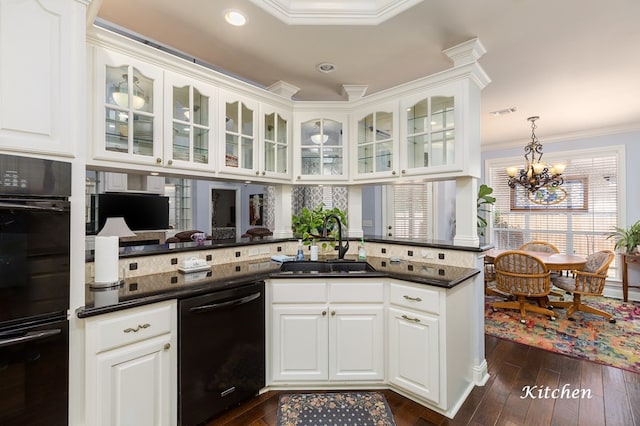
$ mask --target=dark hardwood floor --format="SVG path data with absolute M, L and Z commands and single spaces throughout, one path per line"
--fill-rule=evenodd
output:
M 623 370 L 565 356 L 486 335 L 486 356 L 490 377 L 485 386 L 474 388 L 454 419 L 449 419 L 391 391 L 383 390 L 398 426 L 453 425 L 534 425 L 583 426 L 594 425 L 627 426 L 640 425 L 640 375 Z M 275 425 L 278 397 L 282 392 L 272 391 L 259 396 L 211 421 L 206 426 L 231 425 L 246 426 Z M 590 391 L 591 398 L 566 398 L 575 391 Z M 565 398 L 538 398 L 547 387 L 549 396 L 557 388 L 556 395 L 564 395 Z M 530 386 L 531 392 L 522 391 L 525 386 Z

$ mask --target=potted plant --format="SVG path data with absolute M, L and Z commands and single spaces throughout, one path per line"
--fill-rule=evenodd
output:
M 496 198 L 491 196 L 493 192 L 493 188 L 483 183 L 479 188 L 477 196 L 477 219 L 478 235 L 483 236 L 488 223 L 484 216 L 484 213 L 488 213 L 490 211 L 487 207 L 491 206 L 496 202 Z
M 337 208 L 329 209 L 325 209 L 323 203 L 312 209 L 304 207 L 299 215 L 292 215 L 292 229 L 295 237 L 303 240 L 303 245 L 309 245 L 316 244 L 322 237 L 322 228 L 325 219 L 328 215 L 333 214 L 337 215 L 340 219 L 342 224 L 346 226 L 346 211 Z M 327 237 L 328 241 L 323 241 L 321 247 L 324 251 L 330 246 L 334 249 L 338 238 L 336 223 L 332 221 L 327 224 L 328 228 Z
M 628 228 L 623 228 L 617 227 L 611 232 L 607 234 L 607 239 L 613 238 L 615 242 L 614 250 L 623 250 L 627 253 L 637 252 L 640 245 L 640 219 Z

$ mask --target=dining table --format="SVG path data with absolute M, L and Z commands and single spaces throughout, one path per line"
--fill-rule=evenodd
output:
M 583 256 L 544 252 L 528 251 L 525 252 L 539 258 L 546 266 L 548 270 L 557 271 L 581 270 L 586 265 L 587 259 Z M 499 249 L 491 249 L 485 253 L 485 261 L 492 263 L 499 254 L 513 250 Z

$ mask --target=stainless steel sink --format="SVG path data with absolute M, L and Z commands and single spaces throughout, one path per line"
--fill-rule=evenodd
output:
M 374 268 L 368 263 L 363 261 L 298 261 L 294 262 L 286 262 L 281 265 L 280 270 L 281 273 L 297 273 L 326 274 L 359 273 L 376 272 Z

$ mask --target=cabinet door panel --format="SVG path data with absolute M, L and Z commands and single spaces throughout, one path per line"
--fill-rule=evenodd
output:
M 418 395 L 430 400 L 437 404 L 439 400 L 439 338 L 438 325 L 439 319 L 406 311 L 390 308 L 388 312 L 389 324 L 389 378 L 390 382 Z
M 272 376 L 274 380 L 326 380 L 328 376 L 328 360 L 327 347 L 328 338 L 327 307 L 319 305 L 296 307 L 282 305 L 272 307 L 272 348 L 273 352 L 272 363 Z
M 334 305 L 329 308 L 331 313 L 330 326 L 330 358 L 329 362 L 330 368 L 330 380 L 384 380 L 384 351 L 383 306 L 350 306 Z
M 96 421 L 102 425 L 167 425 L 175 423 L 171 418 L 171 408 L 170 377 L 165 373 L 171 369 L 172 358 L 169 350 L 164 347 L 171 342 L 170 334 L 153 339 L 99 354 L 97 358 L 98 386 Z

